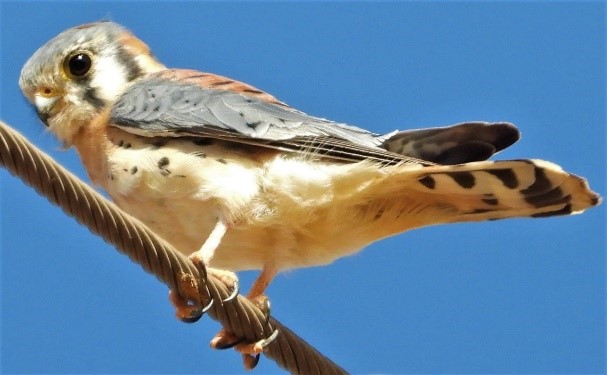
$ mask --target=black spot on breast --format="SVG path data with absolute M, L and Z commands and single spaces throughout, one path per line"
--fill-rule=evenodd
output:
M 204 153 L 200 152 L 194 152 L 196 153 L 192 153 L 196 156 L 201 158 L 205 158 L 208 156 Z
M 160 169 L 160 174 L 164 176 L 167 176 L 171 174 L 171 171 L 165 168 L 168 166 L 170 162 L 168 157 L 166 157 L 166 156 L 159 159 L 157 164 L 159 169 Z
M 167 166 L 170 162 L 169 158 L 165 156 L 159 159 L 157 164 L 158 166 L 158 168 L 163 168 Z
M 127 149 L 131 148 L 132 144 L 131 146 L 131 143 L 126 143 L 124 146 L 125 149 Z
M 474 175 L 470 172 L 447 172 L 445 174 L 452 178 L 455 182 L 463 188 L 469 189 L 470 188 L 474 187 L 475 183 L 475 179 Z
M 133 166 L 130 171 L 131 174 L 136 174 L 138 170 L 137 166 Z
M 123 139 L 122 141 L 121 139 L 118 143 L 119 148 L 120 147 L 123 147 L 124 143 Z
M 223 164 L 227 164 L 227 161 L 225 159 L 219 158 L 217 159 L 216 160 L 216 161 Z
M 426 187 L 430 189 L 434 189 L 436 183 L 433 177 L 427 175 L 420 179 L 419 178 L 419 182 Z
M 517 187 L 519 183 L 515 173 L 510 169 L 495 169 L 491 170 L 487 170 L 486 172 L 497 177 L 507 188 L 513 189 Z

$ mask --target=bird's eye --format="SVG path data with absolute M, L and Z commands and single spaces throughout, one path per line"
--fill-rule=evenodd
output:
M 68 56 L 65 62 L 65 68 L 67 73 L 71 76 L 75 78 L 80 78 L 86 75 L 89 71 L 92 65 L 91 57 L 88 54 L 81 52 Z

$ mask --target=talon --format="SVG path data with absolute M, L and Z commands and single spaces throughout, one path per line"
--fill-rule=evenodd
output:
M 205 306 L 202 308 L 201 312 L 201 316 L 203 315 L 213 306 L 214 300 L 211 298 L 209 303 Z
M 212 348 L 219 350 L 224 350 L 232 348 L 241 343 L 241 342 L 239 339 L 238 341 L 225 343 L 218 343 Z
M 191 315 L 188 317 L 178 317 L 178 318 L 181 322 L 190 324 L 195 323 L 204 315 L 202 312 L 200 312 L 192 310 Z
M 269 337 L 265 338 L 253 343 L 241 343 L 236 345 L 235 349 L 239 352 L 244 355 L 253 355 L 262 353 L 276 338 L 279 332 L 276 328 Z
M 260 340 L 264 342 L 262 344 L 261 342 L 261 347 L 262 351 L 266 349 L 277 337 L 279 333 L 278 329 L 275 329 L 271 335 L 267 338 L 264 340 Z
M 246 354 L 243 354 L 243 365 L 246 370 L 250 370 L 254 369 L 257 365 L 259 361 L 260 357 L 260 353 L 254 356 Z
M 239 283 L 236 274 L 230 271 L 212 268 L 208 268 L 208 272 L 213 276 L 222 282 L 226 286 L 231 289 L 230 295 L 225 299 L 221 302 L 227 302 L 232 300 L 238 295 L 239 291 Z
M 265 316 L 265 321 L 262 323 L 267 324 L 269 323 L 271 309 L 271 305 L 270 300 L 267 296 L 263 295 L 262 295 L 255 297 L 250 299 L 250 300 L 256 307 L 260 309 Z
M 175 313 L 177 318 L 181 321 L 185 323 L 196 323 L 213 304 L 212 298 L 207 306 L 201 307 L 195 300 L 191 299 L 186 299 L 180 295 L 175 291 L 171 290 L 169 293 L 169 297 L 170 301 L 175 308 L 176 312 Z
M 231 294 L 226 298 L 221 302 L 228 302 L 236 298 L 239 293 L 239 284 L 238 279 L 235 279 L 233 283 L 232 290 Z
M 228 349 L 234 347 L 243 341 L 232 334 L 224 329 L 223 329 L 211 340 L 210 344 L 211 348 L 219 350 L 223 350 Z

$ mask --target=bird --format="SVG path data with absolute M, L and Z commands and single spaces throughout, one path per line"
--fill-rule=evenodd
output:
M 600 203 L 601 197 L 590 189 L 587 181 L 550 162 L 537 159 L 489 160 L 493 155 L 518 141 L 519 131 L 512 123 L 475 121 L 433 128 L 402 130 L 380 135 L 352 125 L 311 116 L 248 84 L 212 73 L 167 67 L 157 59 L 148 46 L 126 28 L 112 21 L 97 21 L 66 29 L 37 50 L 22 67 L 19 83 L 22 92 L 33 105 L 40 119 L 66 148 L 74 147 L 92 183 L 106 191 L 114 202 L 198 264 L 202 264 L 235 289 L 237 270 L 261 270 L 247 297 L 270 309 L 265 290 L 277 273 L 284 270 L 324 265 L 357 252 L 378 240 L 416 228 L 438 224 L 494 220 L 518 217 L 538 218 L 576 214 Z M 247 367 L 252 368 L 269 342 L 240 343 L 224 329 L 210 343 L 215 348 L 235 347 L 242 353 Z M 198 319 L 180 295 L 169 293 L 179 318 L 185 321 Z

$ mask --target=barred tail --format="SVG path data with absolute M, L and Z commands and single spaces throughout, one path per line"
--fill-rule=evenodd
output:
M 451 166 L 429 166 L 418 171 L 412 188 L 425 196 L 437 206 L 449 213 L 450 221 L 473 221 L 492 220 L 513 217 L 545 217 L 575 214 L 600 203 L 600 197 L 590 190 L 586 180 L 562 170 L 558 165 L 543 160 L 514 160 L 510 161 L 484 161 Z

